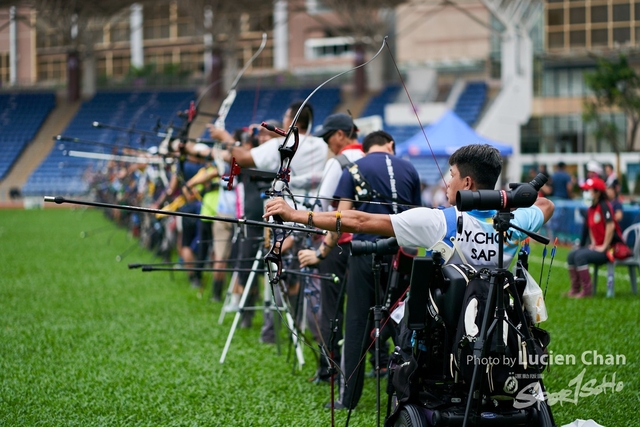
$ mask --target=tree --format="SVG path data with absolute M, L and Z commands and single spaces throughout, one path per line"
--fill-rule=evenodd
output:
M 393 10 L 400 4 L 407 2 L 405 0 L 322 0 L 322 5 L 332 10 L 339 17 L 339 21 L 329 22 L 319 14 L 310 15 L 322 24 L 328 34 L 336 36 L 349 36 L 354 38 L 354 51 L 355 57 L 354 66 L 360 65 L 366 61 L 366 49 L 379 48 L 379 43 L 389 30 L 385 12 Z M 355 95 L 359 96 L 365 93 L 367 87 L 364 70 L 360 67 L 354 74 Z
M 618 157 L 621 151 L 634 151 L 634 144 L 640 122 L 640 77 L 629 64 L 626 56 L 620 55 L 617 60 L 610 60 L 603 58 L 598 58 L 595 72 L 585 74 L 585 83 L 592 92 L 594 96 L 584 101 L 583 120 L 588 123 L 594 123 L 596 127 L 595 136 L 609 141 Z M 618 109 L 624 112 L 631 126 L 626 136 L 625 143 L 623 147 L 618 143 L 621 131 L 614 122 L 605 118 L 601 113 L 610 111 L 614 109 Z
M 238 64 L 237 46 L 241 31 L 241 17 L 251 15 L 270 15 L 273 11 L 273 3 L 261 0 L 190 0 L 178 3 L 178 7 L 192 18 L 197 34 L 209 35 L 210 44 L 204 48 L 210 50 L 212 64 L 210 74 L 208 78 L 210 83 L 218 81 L 225 75 L 225 83 L 211 86 L 210 97 L 217 98 L 222 94 L 225 87 L 229 85 L 240 68 Z M 273 28 L 261 28 L 262 31 L 269 31 Z M 207 15 L 211 16 L 211 22 L 207 20 Z

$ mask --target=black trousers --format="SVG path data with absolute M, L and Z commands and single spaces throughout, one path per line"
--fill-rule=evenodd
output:
M 371 308 L 377 304 L 381 304 L 388 278 L 383 268 L 380 281 L 381 287 L 378 293 L 378 302 L 376 298 L 371 254 L 363 256 L 351 256 L 349 260 L 349 272 L 347 282 L 347 300 L 345 318 L 345 333 L 341 367 L 344 375 L 340 383 L 340 402 L 347 407 L 355 408 L 361 396 L 364 382 L 364 370 L 367 362 L 363 358 L 365 351 L 372 343 L 371 334 L 374 324 Z M 381 341 L 381 368 L 385 367 L 388 356 Z M 388 322 L 380 334 L 389 336 L 388 332 L 394 327 Z M 392 256 L 384 256 L 383 263 L 390 264 Z
M 344 282 L 347 271 L 349 256 L 349 249 L 344 244 L 341 251 L 339 247 L 334 247 L 323 261 L 318 264 L 318 270 L 321 275 L 335 274 L 339 279 L 338 283 L 326 281 L 321 281 L 320 288 L 321 307 L 320 324 L 320 330 L 323 341 L 326 346 L 327 354 L 330 356 L 333 349 L 333 360 L 339 364 L 341 359 L 341 352 L 338 343 L 343 337 L 342 331 L 344 324 Z M 321 379 L 328 379 L 330 366 L 326 357 L 321 357 L 318 375 Z M 337 332 L 331 341 L 332 335 L 331 330 L 332 320 L 337 320 Z

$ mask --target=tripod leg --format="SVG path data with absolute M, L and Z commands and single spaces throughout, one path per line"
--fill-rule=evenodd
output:
M 300 339 L 298 335 L 299 333 L 294 319 L 288 307 L 284 304 L 280 305 L 276 303 L 274 303 L 275 310 L 283 317 L 288 329 L 291 334 L 291 338 L 298 361 L 299 369 L 303 367 L 305 363 L 303 354 L 302 347 L 299 342 Z M 283 301 L 283 297 L 280 290 L 277 286 L 273 286 L 273 291 L 274 297 L 277 293 L 279 296 L 280 301 Z M 281 314 L 284 313 L 284 316 Z
M 230 281 L 227 293 L 218 322 L 220 324 L 222 324 L 225 315 L 227 311 L 227 304 L 231 302 L 230 300 L 232 294 L 233 288 L 237 280 L 238 274 L 237 272 L 234 272 Z M 254 261 L 251 267 L 252 272 L 250 274 L 245 285 L 245 288 L 250 287 L 255 277 L 255 271 L 258 269 L 260 261 L 262 257 L 262 247 L 259 247 L 254 258 Z M 244 296 L 244 290 L 243 293 Z
M 257 269 L 259 259 L 262 255 L 262 251 L 260 248 L 256 255 L 256 259 L 252 268 L 253 271 L 251 272 L 246 284 L 241 298 L 238 312 L 236 312 L 233 323 L 231 328 L 221 356 L 220 363 L 224 363 L 225 358 L 228 351 L 230 347 L 232 339 L 241 317 L 245 307 L 246 301 L 249 295 L 251 288 L 255 275 L 255 269 Z
M 489 330 L 495 326 L 495 319 L 492 323 L 490 317 L 494 315 L 496 299 L 502 297 L 499 292 L 496 292 L 497 285 L 495 276 L 492 276 L 490 282 L 486 303 L 486 307 L 483 316 L 481 327 L 476 342 L 474 343 L 473 354 L 474 365 L 468 394 L 463 423 L 463 427 L 466 427 L 471 413 L 471 405 L 474 400 L 480 401 L 481 397 L 476 389 L 481 373 L 480 369 L 481 365 L 479 362 L 485 356 L 487 351 L 485 347 Z

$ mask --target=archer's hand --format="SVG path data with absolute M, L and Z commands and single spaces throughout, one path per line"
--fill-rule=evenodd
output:
M 233 137 L 226 130 L 217 128 L 212 124 L 207 124 L 207 128 L 209 135 L 212 139 L 221 141 L 227 143 L 233 143 Z
M 301 267 L 316 265 L 320 262 L 316 255 L 316 251 L 307 249 L 298 251 L 298 257 Z
M 275 215 L 279 215 L 284 222 L 293 221 L 293 216 L 296 211 L 288 205 L 286 201 L 282 198 L 278 197 L 268 201 L 265 207 L 265 213 L 262 217 L 266 219 Z

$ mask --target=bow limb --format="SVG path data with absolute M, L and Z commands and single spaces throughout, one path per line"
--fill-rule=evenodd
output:
M 290 196 L 295 201 L 289 188 L 290 174 L 290 165 L 299 145 L 299 131 L 296 125 L 299 118 L 303 110 L 311 97 L 327 84 L 347 73 L 365 66 L 377 58 L 387 44 L 387 37 L 384 37 L 382 45 L 375 55 L 367 61 L 357 66 L 342 72 L 328 79 L 315 88 L 306 98 L 301 104 L 292 121 L 287 131 L 269 125 L 263 122 L 262 126 L 284 137 L 284 141 L 279 148 L 281 159 L 281 163 L 269 195 L 272 197 L 279 197 Z M 277 234 L 274 229 L 272 247 L 265 257 L 265 262 L 270 268 L 270 281 L 273 286 L 279 282 L 282 269 L 282 260 L 281 255 L 282 245 L 287 236 L 283 233 Z M 282 219 L 278 216 L 274 216 L 272 220 L 276 223 L 282 223 Z M 292 134 L 294 140 L 293 144 L 289 145 Z
M 247 62 L 235 78 L 225 98 L 221 104 L 216 119 L 213 126 L 218 129 L 225 129 L 225 122 L 229 112 L 235 100 L 237 93 L 236 88 L 241 78 L 246 71 L 255 60 L 262 52 L 266 46 L 267 40 L 267 34 L 263 32 L 261 44 L 258 49 Z M 219 146 L 214 146 L 211 152 L 220 177 L 224 177 L 226 164 L 222 157 L 222 150 Z M 239 171 L 239 166 L 233 160 L 230 175 L 224 180 L 228 181 L 227 188 L 231 189 L 233 185 L 233 178 Z

